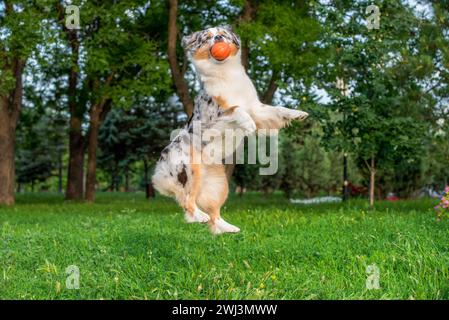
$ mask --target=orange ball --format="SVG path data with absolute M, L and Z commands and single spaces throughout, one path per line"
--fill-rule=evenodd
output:
M 224 60 L 229 57 L 229 56 L 231 52 L 231 46 L 228 44 L 224 42 L 218 42 L 214 44 L 211 49 L 211 54 L 213 58 L 220 61 Z

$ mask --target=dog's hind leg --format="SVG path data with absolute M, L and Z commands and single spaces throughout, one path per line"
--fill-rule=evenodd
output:
M 204 223 L 210 220 L 209 215 L 200 210 L 196 204 L 196 200 L 201 186 L 201 169 L 200 158 L 197 158 L 198 154 L 192 145 L 190 148 L 190 168 L 191 172 L 190 179 L 186 193 L 184 202 L 183 206 L 185 213 L 185 219 L 187 223 L 196 223 L 194 222 Z
M 209 223 L 210 229 L 213 234 L 218 234 L 230 232 L 231 233 L 235 233 L 241 230 L 237 227 L 232 225 L 225 221 L 220 215 L 220 210 L 227 198 L 228 194 L 228 183 L 224 167 L 223 165 L 203 165 L 202 175 L 208 178 L 202 179 L 201 188 L 197 200 L 197 204 L 201 209 L 210 214 L 210 219 Z
M 185 211 L 185 219 L 187 223 L 193 223 L 197 222 L 202 223 L 208 222 L 210 219 L 209 215 L 200 210 L 196 204 L 196 200 L 201 186 L 201 164 L 190 164 L 191 172 L 191 179 L 190 188 L 187 193 L 185 198 L 185 202 L 183 206 Z

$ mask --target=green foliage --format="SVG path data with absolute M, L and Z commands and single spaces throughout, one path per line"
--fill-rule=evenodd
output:
M 310 198 L 320 195 L 340 195 L 342 186 L 342 178 L 343 166 L 342 153 L 325 150 L 316 136 L 318 129 L 315 133 L 306 135 L 299 141 L 294 137 L 287 135 L 283 136 L 281 147 L 280 167 L 280 173 L 282 177 L 281 188 L 287 197 L 297 196 Z M 358 172 L 353 163 L 352 159 L 349 159 L 350 174 L 349 179 L 353 184 L 357 184 L 360 179 Z
M 303 77 L 309 75 L 309 67 L 315 65 L 320 49 L 312 44 L 320 38 L 321 27 L 317 20 L 311 15 L 311 9 L 309 3 L 305 3 L 288 1 L 262 1 L 258 7 L 255 21 L 245 24 L 240 25 L 239 30 L 243 40 L 251 42 L 251 54 L 267 59 L 265 68 L 271 68 L 278 71 L 283 71 L 296 78 Z
M 323 194 L 340 194 L 342 183 L 342 154 L 338 152 L 328 151 L 321 145 L 318 137 L 321 131 L 317 129 L 312 129 L 313 133 L 304 133 L 304 129 L 299 131 L 295 129 L 279 135 L 279 147 L 278 170 L 276 174 L 267 176 L 259 175 L 260 163 L 253 165 L 237 165 L 233 178 L 236 185 L 244 188 L 248 190 L 268 192 L 272 192 L 276 190 L 282 190 L 288 199 L 294 196 L 307 197 L 313 197 Z M 354 184 L 358 184 L 361 180 L 355 163 L 349 158 L 349 167 L 352 168 L 350 175 L 350 181 Z M 267 154 L 271 150 L 267 146 Z
M 428 93 L 423 78 L 430 76 L 433 71 L 432 61 L 426 54 L 418 50 L 419 34 L 410 31 L 410 25 L 419 25 L 418 19 L 407 5 L 394 1 L 384 1 L 379 5 L 383 17 L 379 30 L 369 30 L 360 22 L 364 17 L 364 10 L 369 3 L 364 1 L 348 3 L 352 10 L 348 20 L 341 16 L 328 23 L 338 27 L 338 31 L 332 30 L 333 35 L 328 44 L 335 47 L 334 64 L 337 67 L 331 70 L 322 78 L 326 82 L 333 101 L 328 105 L 324 106 L 325 112 L 332 112 L 322 118 L 325 133 L 323 141 L 328 148 L 350 151 L 357 157 L 360 169 L 366 168 L 370 159 L 374 159 L 376 168 L 388 170 L 392 181 L 398 178 L 404 182 L 395 185 L 395 191 L 401 191 L 407 194 L 420 185 L 419 180 L 415 183 L 408 178 L 419 176 L 420 160 L 430 127 L 430 123 L 425 121 L 428 117 L 428 106 L 432 104 L 432 98 Z M 350 88 L 350 97 L 345 97 L 333 86 L 337 76 L 345 80 Z
M 48 27 L 48 15 L 43 9 L 48 6 L 51 1 L 43 0 L 35 2 L 19 0 L 17 1 L 9 1 L 9 8 L 4 2 L 0 3 L 0 95 L 6 94 L 15 86 L 15 80 L 12 68 L 15 60 L 17 61 L 26 62 L 32 53 L 42 41 L 45 32 Z
M 142 161 L 146 162 L 148 166 L 153 165 L 159 157 L 162 150 L 169 142 L 171 132 L 179 126 L 178 118 L 183 109 L 177 104 L 171 104 L 166 99 L 159 102 L 152 99 L 145 99 L 141 101 L 136 101 L 136 105 L 126 110 L 120 109 L 116 109 L 112 110 L 104 122 L 99 133 L 99 142 L 100 152 L 98 160 L 99 162 L 99 168 L 105 170 L 109 175 L 112 181 L 118 179 L 124 172 L 128 172 L 131 167 L 137 162 Z
M 123 2 L 85 2 L 80 6 L 81 28 L 78 32 L 81 43 L 81 72 L 85 74 L 87 87 L 83 89 L 90 95 L 89 101 L 94 104 L 105 97 L 112 98 L 114 106 L 129 107 L 133 102 L 135 97 L 144 95 L 148 96 L 168 88 L 169 78 L 167 73 L 168 65 L 165 59 L 160 56 L 157 42 L 150 37 L 142 22 L 150 15 L 151 7 L 145 9 L 146 1 L 135 0 Z M 158 85 L 154 86 L 155 81 Z
M 298 91 L 302 94 L 306 94 L 313 80 L 313 69 L 326 57 L 326 49 L 320 47 L 318 43 L 322 35 L 322 27 L 313 13 L 314 1 L 307 2 L 289 1 L 255 1 L 256 14 L 253 21 L 238 23 L 236 30 L 242 37 L 242 41 L 249 44 L 249 73 L 262 96 L 267 88 L 271 79 L 274 79 L 285 95 L 297 97 Z
M 430 156 L 428 156 L 423 159 L 423 175 L 427 184 L 432 186 L 438 190 L 442 190 L 445 186 L 449 185 L 449 165 L 448 167 L 449 159 L 449 122 L 442 117 L 441 121 L 437 124 L 432 132 L 432 137 L 425 149 L 425 154 Z
M 328 154 L 319 146 L 319 142 L 311 136 L 306 136 L 302 145 L 288 138 L 283 142 L 283 146 L 281 162 L 285 167 L 282 188 L 289 198 L 294 191 L 304 194 L 309 198 L 317 195 L 321 191 L 327 192 L 336 191 L 336 187 L 341 180 L 339 175 L 331 176 L 334 172 L 338 174 L 339 172 L 333 170 L 332 165 L 337 168 L 341 168 L 340 161 L 337 163 L 332 163 Z
M 28 184 L 34 185 L 37 182 L 44 182 L 56 174 L 55 169 L 62 164 L 62 156 L 65 150 L 65 144 L 67 139 L 66 124 L 66 119 L 59 109 L 53 104 L 52 97 L 44 94 L 36 95 L 34 91 L 27 87 L 26 92 L 27 99 L 22 112 L 21 119 L 18 125 L 16 135 L 16 169 L 17 181 L 19 185 Z

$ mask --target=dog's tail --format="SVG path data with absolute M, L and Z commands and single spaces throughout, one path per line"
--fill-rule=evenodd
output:
M 152 183 L 155 189 L 161 194 L 166 196 L 173 197 L 182 204 L 186 194 L 185 186 L 181 184 L 179 180 L 182 175 L 175 176 L 170 170 L 169 166 L 166 162 L 162 161 L 157 163 L 154 174 L 152 177 Z
M 168 196 L 173 196 L 175 187 L 171 178 L 164 173 L 164 171 L 162 167 L 163 166 L 158 163 L 155 169 L 155 173 L 152 177 L 152 183 L 154 187 L 157 191 L 163 195 Z

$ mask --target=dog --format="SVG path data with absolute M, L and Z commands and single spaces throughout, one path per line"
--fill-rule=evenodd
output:
M 193 115 L 188 123 L 162 152 L 161 157 L 156 165 L 152 181 L 154 186 L 161 194 L 174 197 L 184 210 L 186 223 L 208 223 L 212 234 L 237 233 L 240 229 L 224 220 L 220 214 L 220 210 L 227 198 L 229 190 L 224 163 L 209 163 L 194 160 L 206 156 L 202 148 L 212 144 L 202 140 L 201 135 L 205 130 L 212 130 L 219 134 L 228 129 L 241 129 L 247 136 L 259 129 L 280 129 L 293 120 L 305 120 L 308 116 L 307 112 L 280 107 L 276 107 L 264 104 L 259 100 L 256 89 L 247 74 L 241 62 L 241 40 L 229 27 L 214 27 L 188 35 L 182 39 L 182 45 L 199 76 L 202 92 L 195 98 Z M 215 60 L 209 51 L 216 42 L 226 42 L 232 48 L 229 57 L 221 61 Z M 195 133 L 194 126 L 198 122 L 202 123 L 200 133 Z M 195 138 L 201 139 L 198 143 L 194 143 Z

